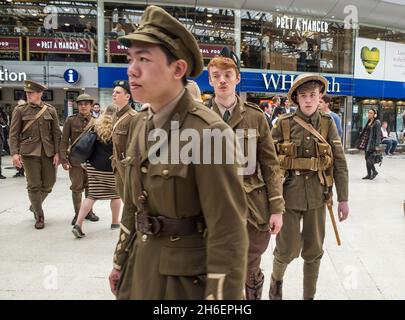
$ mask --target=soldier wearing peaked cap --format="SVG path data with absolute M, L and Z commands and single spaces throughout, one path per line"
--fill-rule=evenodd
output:
M 133 110 L 130 104 L 131 100 L 131 96 L 128 81 L 124 80 L 119 80 L 114 82 L 114 87 L 112 95 L 114 105 L 117 109 L 117 111 L 114 115 L 113 120 L 113 131 L 112 135 L 113 147 L 113 152 L 112 165 L 118 189 L 121 199 L 123 199 L 123 187 L 125 172 L 125 167 L 121 161 L 125 159 L 126 155 L 126 148 L 128 137 L 128 132 L 131 121 L 137 112 Z
M 274 253 L 273 269 L 270 290 L 270 299 L 282 299 L 282 284 L 285 271 L 289 263 L 301 254 L 304 261 L 304 269 L 303 298 L 309 300 L 314 298 L 321 259 L 323 254 L 323 245 L 325 233 L 326 204 L 331 205 L 333 183 L 335 182 L 338 202 L 338 214 L 341 222 L 348 217 L 348 169 L 341 141 L 332 117 L 318 110 L 319 102 L 329 86 L 326 78 L 316 74 L 303 74 L 296 78 L 288 94 L 288 99 L 298 105 L 296 112 L 282 115 L 273 127 L 272 133 L 279 159 L 281 168 L 285 173 L 283 188 L 286 210 L 283 221 L 283 227 L 277 237 Z M 300 223 L 302 219 L 302 231 Z
M 61 133 L 56 109 L 51 105 L 41 101 L 43 91 L 47 88 L 43 85 L 32 81 L 27 80 L 24 84 L 24 90 L 27 96 L 27 103 L 16 107 L 13 112 L 10 130 L 10 147 L 13 163 L 16 167 L 21 168 L 23 164 L 25 169 L 29 199 L 31 203 L 30 210 L 33 211 L 36 222 L 34 228 L 39 229 L 45 228 L 44 213 L 42 208 L 42 204 L 44 200 L 51 191 L 56 180 L 56 169 L 59 164 L 59 148 Z
M 89 95 L 84 93 L 77 97 L 76 101 L 78 109 L 78 113 L 67 118 L 63 127 L 62 136 L 60 146 L 60 157 L 61 163 L 64 169 L 69 171 L 69 176 L 71 183 L 70 188 L 72 192 L 72 196 L 74 211 L 74 216 L 71 224 L 75 225 L 80 209 L 82 201 L 82 194 L 84 190 L 86 197 L 88 192 L 87 175 L 80 163 L 75 163 L 73 160 L 69 159 L 69 153 L 73 144 L 77 142 L 80 136 L 93 125 L 93 118 L 91 114 L 91 110 L 94 98 Z M 86 217 L 87 220 L 94 221 L 98 221 L 99 217 L 94 214 L 92 210 L 91 210 Z
M 139 27 L 134 33 L 120 38 L 121 43 L 129 47 L 130 60 L 128 70 L 129 82 L 133 98 L 141 103 L 150 103 L 134 117 L 129 128 L 125 164 L 124 206 L 119 239 L 114 256 L 114 268 L 110 275 L 111 289 L 118 299 L 242 299 L 246 269 L 247 243 L 246 221 L 247 205 L 237 164 L 199 164 L 195 162 L 188 163 L 170 158 L 168 163 L 151 161 L 148 153 L 154 145 L 149 135 L 155 134 L 154 128 L 167 133 L 168 151 L 173 143 L 172 120 L 180 133 L 187 129 L 195 129 L 202 136 L 203 129 L 215 129 L 224 130 L 229 128 L 220 117 L 195 100 L 185 87 L 187 76 L 197 76 L 203 71 L 203 60 L 195 38 L 182 24 L 159 7 L 149 6 L 142 16 Z M 220 151 L 225 155 L 225 143 Z M 180 141 L 180 151 L 185 142 Z

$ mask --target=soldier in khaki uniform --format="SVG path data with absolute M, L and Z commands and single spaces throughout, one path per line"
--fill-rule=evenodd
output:
M 121 199 L 123 199 L 123 184 L 125 172 L 124 165 L 120 162 L 126 158 L 126 147 L 128 136 L 128 130 L 131 121 L 137 112 L 133 110 L 129 103 L 131 98 L 128 81 L 123 80 L 114 81 L 113 98 L 113 105 L 117 108 L 117 112 L 113 118 L 113 134 L 112 138 L 113 142 L 113 152 L 112 165 L 118 189 Z
M 338 214 L 341 222 L 348 217 L 348 169 L 341 141 L 332 118 L 328 115 L 318 111 L 319 101 L 326 92 L 329 83 L 324 77 L 314 74 L 305 74 L 297 77 L 288 94 L 288 99 L 298 105 L 298 109 L 293 113 L 283 115 L 273 127 L 272 134 L 279 157 L 281 169 L 285 171 L 285 180 L 283 185 L 286 208 L 286 212 L 283 217 L 283 227 L 276 240 L 277 244 L 274 253 L 273 270 L 270 291 L 270 299 L 282 299 L 282 282 L 285 270 L 290 262 L 301 254 L 304 261 L 304 268 L 303 299 L 314 299 L 321 258 L 323 254 L 323 245 L 325 233 L 326 203 L 332 199 L 332 187 L 335 180 L 338 203 Z M 302 218 L 302 231 L 299 225 Z
M 88 190 L 86 169 L 85 171 L 80 163 L 75 163 L 69 159 L 69 150 L 72 144 L 76 142 L 80 135 L 93 124 L 93 118 L 91 114 L 91 110 L 94 100 L 89 94 L 82 94 L 77 97 L 76 101 L 78 108 L 78 114 L 70 116 L 66 120 L 63 128 L 60 146 L 60 158 L 63 168 L 69 171 L 69 177 L 71 181 L 71 185 L 70 188 L 72 192 L 72 197 L 75 214 L 71 224 L 75 225 L 80 209 L 82 201 L 82 192 L 85 191 L 86 197 Z M 94 214 L 92 209 L 85 218 L 91 221 L 98 221 L 99 217 Z
M 124 192 L 124 205 L 119 239 L 114 256 L 114 268 L 110 275 L 110 286 L 119 299 L 242 299 L 246 272 L 247 240 L 246 223 L 247 205 L 237 164 L 212 164 L 177 162 L 178 153 L 171 154 L 168 163 L 155 163 L 148 154 L 155 146 L 149 135 L 149 130 L 159 128 L 168 135 L 168 150 L 177 143 L 181 151 L 186 141 L 170 140 L 187 129 L 197 133 L 197 143 L 203 136 L 203 130 L 214 129 L 221 131 L 229 128 L 220 117 L 195 100 L 185 88 L 186 82 L 185 76 L 197 77 L 203 70 L 203 60 L 195 38 L 182 24 L 159 7 L 149 6 L 142 16 L 139 27 L 134 33 L 120 38 L 120 42 L 129 48 L 130 63 L 128 69 L 129 82 L 133 98 L 140 102 L 150 104 L 135 116 L 131 123 L 128 136 Z M 226 150 L 224 143 L 219 150 L 224 157 Z M 213 154 L 209 160 L 213 163 Z
M 30 208 L 34 213 L 36 221 L 35 228 L 40 229 L 44 228 L 44 215 L 42 207 L 43 201 L 51 191 L 56 180 L 56 169 L 59 164 L 59 147 L 61 135 L 57 113 L 54 107 L 41 101 L 41 99 L 45 86 L 35 82 L 27 80 L 23 86 L 27 96 L 27 103 L 16 107 L 13 112 L 10 129 L 10 147 L 13 163 L 16 167 L 20 168 L 24 165 L 26 176 L 28 193 L 31 204 Z
M 240 73 L 236 63 L 229 57 L 219 56 L 212 59 L 208 65 L 209 81 L 215 92 L 215 96 L 212 102 L 212 110 L 222 117 L 227 124 L 234 130 L 243 130 L 244 150 L 245 156 L 248 156 L 248 144 L 251 138 L 256 145 L 256 152 L 254 156 L 256 160 L 247 171 L 244 177 L 244 190 L 247 196 L 249 211 L 247 227 L 249 238 L 248 267 L 246 281 L 246 299 L 251 300 L 260 300 L 264 281 L 264 276 L 260 268 L 261 256 L 267 249 L 270 239 L 270 233 L 277 234 L 282 226 L 282 214 L 284 210 L 284 202 L 282 194 L 282 187 L 280 170 L 277 156 L 266 119 L 259 107 L 251 103 L 242 101 L 236 93 L 236 86 L 240 81 Z M 248 129 L 252 130 L 257 134 L 249 134 Z

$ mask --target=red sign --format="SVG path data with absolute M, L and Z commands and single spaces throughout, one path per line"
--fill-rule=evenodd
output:
M 70 53 L 87 54 L 91 53 L 91 40 L 83 38 L 73 38 L 68 36 L 65 38 L 58 38 L 36 37 L 30 37 L 28 46 L 30 52 L 36 52 L 59 53 Z
M 119 43 L 119 41 L 114 39 L 110 39 L 109 41 L 108 39 L 109 47 L 109 53 L 112 54 L 125 54 L 126 56 L 128 48 Z
M 0 37 L 0 51 L 19 52 L 20 50 L 20 38 L 18 37 Z
M 221 50 L 226 46 L 225 44 L 221 45 L 215 44 L 206 44 L 200 43 L 199 45 L 201 53 L 202 53 L 204 59 L 205 58 L 212 58 L 220 54 Z M 233 48 L 230 49 L 233 50 Z

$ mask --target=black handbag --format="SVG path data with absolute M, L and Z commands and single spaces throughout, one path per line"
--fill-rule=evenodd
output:
M 95 147 L 95 143 L 97 139 L 97 135 L 95 131 L 94 130 L 90 130 L 83 134 L 82 136 L 72 148 L 69 157 L 72 162 L 82 163 L 89 159 L 91 156 L 93 152 Z

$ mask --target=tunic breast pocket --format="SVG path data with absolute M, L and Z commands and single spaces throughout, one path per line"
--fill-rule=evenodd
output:
M 33 125 L 34 127 L 35 123 L 32 123 L 29 128 L 23 132 L 21 130 L 21 141 L 23 144 L 23 141 L 28 140 L 31 138 L 32 140 L 32 136 L 34 131 Z M 22 117 L 23 125 L 22 130 L 25 128 L 28 123 L 35 119 L 35 115 L 26 115 Z
M 49 134 L 52 130 L 51 131 L 53 118 L 51 115 L 47 114 L 46 113 L 43 117 L 43 120 L 41 122 L 42 126 L 42 130 L 45 130 L 45 132 L 49 132 Z M 51 137 L 51 135 L 47 135 L 46 137 L 50 139 Z
M 161 214 L 168 216 L 175 216 L 179 214 L 177 211 L 179 202 L 188 201 L 187 196 L 191 186 L 188 186 L 188 165 L 180 164 L 154 165 L 150 164 L 147 170 L 148 170 L 145 180 L 145 187 L 148 192 L 149 198 L 153 205 L 159 212 Z

